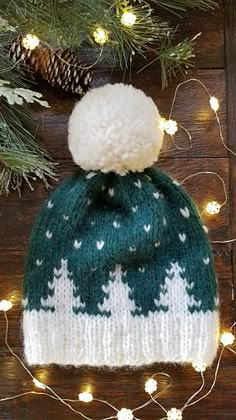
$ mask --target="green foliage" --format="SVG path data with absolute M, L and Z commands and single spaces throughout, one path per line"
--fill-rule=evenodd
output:
M 188 8 L 198 8 L 203 10 L 207 10 L 207 9 L 216 7 L 217 6 L 217 2 L 212 0 L 151 0 L 152 2 L 157 4 L 157 5 L 165 8 L 171 10 L 177 10 L 184 11 Z
M 88 50 L 91 57 L 95 57 L 92 66 L 101 62 L 124 69 L 129 68 L 133 56 L 140 55 L 148 61 L 144 69 L 154 61 L 159 61 L 162 73 L 162 86 L 166 87 L 170 79 L 179 73 L 185 73 L 186 69 L 192 66 L 193 50 L 195 38 L 191 39 L 186 39 L 176 44 L 174 40 L 175 31 L 169 25 L 160 15 L 161 7 L 178 14 L 189 8 L 197 8 L 205 10 L 215 7 L 217 2 L 210 0 L 152 0 L 148 1 L 142 0 L 134 1 L 118 0 L 0 0 L 0 74 L 2 95 L 0 113 L 0 192 L 4 191 L 8 193 L 11 188 L 20 190 L 23 179 L 31 186 L 31 180 L 38 177 L 44 181 L 47 186 L 47 177 L 54 178 L 54 166 L 48 159 L 48 155 L 37 145 L 29 125 L 29 104 L 19 105 L 23 101 L 20 96 L 27 100 L 40 100 L 39 96 L 17 89 L 26 87 L 24 75 L 9 59 L 4 48 L 19 33 L 32 33 L 38 36 L 41 42 L 53 48 L 57 47 L 68 48 L 73 52 L 82 54 Z M 102 46 L 96 43 L 93 34 L 98 25 L 106 31 L 108 38 L 106 43 Z M 123 12 L 132 10 L 136 17 L 134 26 L 125 26 L 121 20 Z M 150 51 L 154 56 L 154 60 L 150 63 L 148 59 Z M 10 105 L 14 101 L 19 104 Z M 11 86 L 12 92 L 6 86 Z
M 167 38 L 172 40 L 173 30 L 168 23 L 155 13 L 151 6 L 158 6 L 173 10 L 183 11 L 188 7 L 193 7 L 205 9 L 214 7 L 216 3 L 212 0 L 152 0 L 148 1 L 142 0 L 137 1 L 107 0 L 22 0 L 13 1 L 0 0 L 0 14 L 6 18 L 11 25 L 18 27 L 21 32 L 34 33 L 39 37 L 41 41 L 53 47 L 58 46 L 64 48 L 68 47 L 76 53 L 92 47 L 98 58 L 94 60 L 96 64 L 103 62 L 125 69 L 129 67 L 131 55 L 138 54 L 147 57 L 148 51 L 155 50 L 157 57 L 162 52 L 169 63 L 167 54 L 172 52 L 168 47 L 164 53 Z M 170 58 L 172 65 L 165 69 L 166 60 L 162 60 L 162 69 L 165 73 L 164 78 L 167 82 L 166 75 L 173 76 L 179 68 L 183 72 L 188 61 L 189 52 L 186 48 Z M 108 40 L 102 47 L 97 45 L 92 34 L 98 25 L 107 32 Z M 122 12 L 131 10 L 136 16 L 136 23 L 132 26 L 126 26 L 121 23 Z M 191 39 L 185 42 L 191 49 Z M 186 50 L 186 57 L 182 56 Z M 177 43 L 175 50 L 179 49 Z M 174 69 L 172 73 L 170 68 Z
M 4 192 L 8 194 L 11 189 L 17 189 L 19 193 L 23 180 L 33 189 L 32 185 L 32 181 L 39 177 L 45 184 L 48 188 L 48 178 L 55 178 L 55 165 L 51 163 L 48 156 L 35 141 L 35 138 L 31 124 L 30 110 L 28 104 L 20 105 L 15 104 L 14 106 L 10 105 L 5 98 L 1 97 L 0 102 L 0 194 Z M 24 86 L 24 80 L 13 67 L 11 62 L 3 51 L 1 51 L 0 58 L 0 74 L 1 78 L 9 81 L 17 88 Z

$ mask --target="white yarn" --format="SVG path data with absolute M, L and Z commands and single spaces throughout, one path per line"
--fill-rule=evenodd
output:
M 68 273 L 68 261 L 62 259 L 60 270 L 54 269 L 53 279 L 47 284 L 53 294 L 41 300 L 43 308 L 38 310 L 27 310 L 28 298 L 24 299 L 23 325 L 24 335 L 25 356 L 29 365 L 43 364 L 47 365 L 53 363 L 78 366 L 84 365 L 117 367 L 126 365 L 133 366 L 140 366 L 157 362 L 192 363 L 197 361 L 202 363 L 211 364 L 216 354 L 218 338 L 218 312 L 209 310 L 205 312 L 201 310 L 190 313 L 189 308 L 199 303 L 188 295 L 185 285 L 184 270 L 179 267 L 178 263 L 172 263 L 170 269 L 165 271 L 167 275 L 160 296 L 160 300 L 155 302 L 157 307 L 168 306 L 170 310 L 150 312 L 145 316 L 140 314 L 127 283 L 121 279 L 127 275 L 122 270 L 121 266 L 117 265 L 115 271 L 109 273 L 109 282 L 101 288 L 106 296 L 98 307 L 102 314 L 92 315 L 86 313 L 86 307 L 78 294 L 76 298 L 73 291 L 77 291 Z M 85 312 L 79 312 L 75 314 L 73 308 L 85 308 Z M 45 307 L 54 308 L 54 312 L 43 309 Z M 109 311 L 112 316 L 105 316 Z M 139 266 L 141 272 L 146 272 Z
M 129 85 L 119 84 L 110 84 L 94 89 L 87 93 L 83 99 L 75 105 L 69 120 L 69 148 L 76 163 L 85 170 L 100 170 L 104 172 L 112 171 L 117 173 L 123 175 L 129 171 L 135 171 L 142 172 L 145 168 L 149 167 L 156 161 L 162 145 L 163 137 L 163 131 L 160 126 L 160 115 L 158 110 L 152 99 L 144 94 L 144 92 Z

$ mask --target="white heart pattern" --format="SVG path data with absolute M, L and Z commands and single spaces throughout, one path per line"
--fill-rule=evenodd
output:
M 130 253 L 131 252 L 135 252 L 136 250 L 136 248 L 131 246 L 129 248 Z
M 74 247 L 75 249 L 79 249 L 81 247 L 82 241 L 79 241 L 75 240 L 74 243 Z
M 112 198 L 114 195 L 114 189 L 112 188 L 111 187 L 108 191 L 109 194 Z
M 91 172 L 86 175 L 86 179 L 90 179 L 94 177 L 96 174 L 95 172 Z
M 209 257 L 205 258 L 203 258 L 203 261 L 205 265 L 208 265 L 210 261 Z
M 180 213 L 181 213 L 183 217 L 188 218 L 189 218 L 190 214 L 189 210 L 186 206 L 184 209 L 180 208 Z
M 54 204 L 53 204 L 51 200 L 49 200 L 47 204 L 47 206 L 50 210 L 52 208 Z
M 178 235 L 181 242 L 185 242 L 186 241 L 186 237 L 185 233 L 181 234 Z
M 161 198 L 160 197 L 160 194 L 157 190 L 154 194 L 153 192 L 153 196 L 157 199 Z
M 156 248 L 160 246 L 160 241 L 158 242 L 156 242 L 155 245 Z
M 203 225 L 203 229 L 207 234 L 209 230 L 207 227 L 207 226 Z
M 120 223 L 119 223 L 115 221 L 114 220 L 113 225 L 116 229 L 120 228 Z
M 134 182 L 134 185 L 141 189 L 142 188 L 142 184 L 140 180 L 139 181 L 139 178 L 137 182 Z
M 145 267 L 141 268 L 140 266 L 138 270 L 143 273 L 145 272 Z
M 43 262 L 43 260 L 41 260 L 37 259 L 36 261 L 36 265 L 39 266 L 41 266 Z
M 136 207 L 132 207 L 132 210 L 135 214 L 137 212 L 138 206 L 134 206 Z
M 150 231 L 151 227 L 151 225 L 144 225 L 144 227 L 143 227 L 145 232 L 148 233 Z
M 104 247 L 105 242 L 102 240 L 101 241 L 97 241 L 97 249 L 100 250 Z
M 69 218 L 69 216 L 63 215 L 64 220 L 66 220 L 66 222 Z
M 45 235 L 47 235 L 45 236 L 49 239 L 51 239 L 53 234 L 51 234 L 53 233 L 49 231 L 49 230 L 47 230 Z

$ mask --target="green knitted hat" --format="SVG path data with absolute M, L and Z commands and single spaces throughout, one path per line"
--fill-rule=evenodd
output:
M 162 143 L 163 134 L 160 128 L 160 115 L 153 101 L 141 91 L 129 86 L 118 84 L 92 90 L 76 105 L 69 122 L 69 145 L 74 159 L 83 169 L 56 189 L 40 212 L 33 231 L 27 259 L 23 293 L 23 323 L 25 356 L 28 363 L 34 365 L 55 363 L 63 365 L 122 366 L 137 366 L 159 362 L 199 362 L 211 364 L 216 354 L 218 337 L 218 300 L 213 258 L 206 232 L 195 205 L 178 183 L 159 171 L 148 168 L 156 159 Z

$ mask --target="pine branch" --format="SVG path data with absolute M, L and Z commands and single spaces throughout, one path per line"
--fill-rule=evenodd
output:
M 179 74 L 185 75 L 190 67 L 194 67 L 191 61 L 195 56 L 194 51 L 195 39 L 201 34 L 199 34 L 191 39 L 186 39 L 176 45 L 171 44 L 174 37 L 167 38 L 161 49 L 159 54 L 161 68 L 162 86 L 162 90 L 168 86 L 168 82 L 170 81 Z
M 47 188 L 49 185 L 47 179 L 50 178 L 55 179 L 55 165 L 50 160 L 48 155 L 40 147 L 35 141 L 35 137 L 33 133 L 33 128 L 31 122 L 31 114 L 28 104 L 20 105 L 15 104 L 12 106 L 4 97 L 0 97 L 0 194 L 4 192 L 8 194 L 11 189 L 17 189 L 19 194 L 24 180 L 33 190 L 32 183 L 36 178 L 40 178 L 44 183 Z M 33 98 L 41 100 L 37 96 L 42 94 L 35 95 L 30 89 L 23 89 L 27 87 L 21 73 L 16 70 L 11 61 L 7 56 L 3 48 L 0 49 L 0 73 L 2 89 L 10 84 L 16 88 L 10 88 L 8 99 L 11 97 L 13 91 L 15 95 L 23 95 L 24 99 L 31 101 Z M 7 91 L 3 92 L 7 97 Z M 18 103 L 21 102 L 19 96 Z
M 161 7 L 162 7 L 171 11 L 171 10 L 186 11 L 188 7 L 189 8 L 197 8 L 203 10 L 214 9 L 218 4 L 219 3 L 213 0 L 151 0 L 151 2 L 156 4 Z
M 37 144 L 33 135 L 27 128 L 27 123 L 28 115 L 25 113 L 30 111 L 27 108 L 23 110 L 21 105 L 20 107 L 14 106 L 14 108 L 2 99 L 1 101 L 0 124 L 0 194 L 4 192 L 8 194 L 11 189 L 16 189 L 20 195 L 20 188 L 25 180 L 33 191 L 32 183 L 36 178 L 40 178 L 44 182 L 46 187 L 49 186 L 47 178 L 55 178 L 55 165 L 49 161 L 48 156 Z

